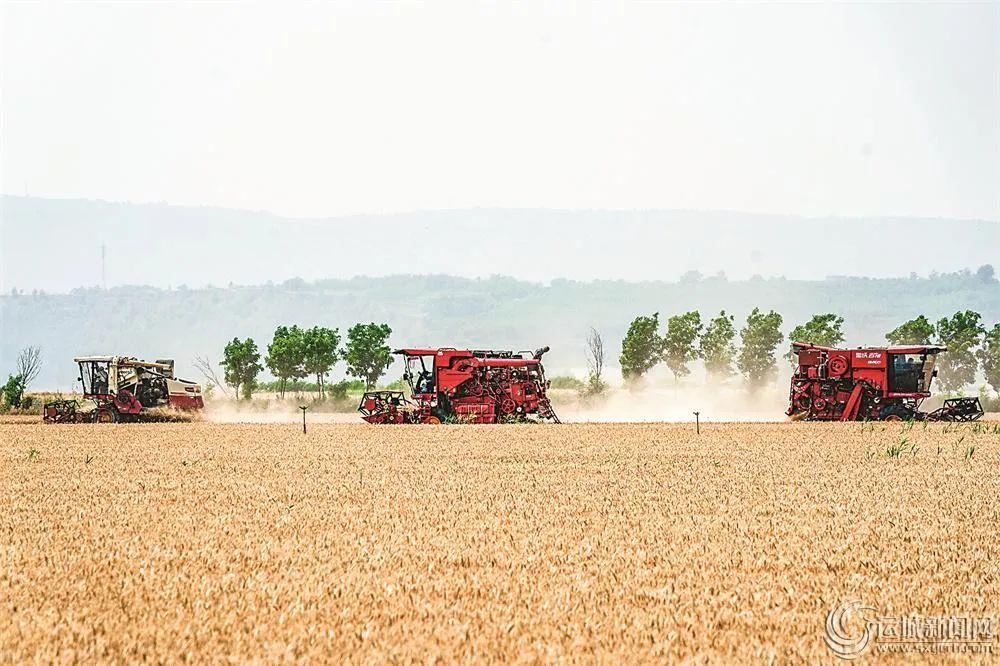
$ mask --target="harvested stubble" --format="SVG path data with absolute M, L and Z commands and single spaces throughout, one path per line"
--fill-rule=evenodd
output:
M 999 436 L 940 424 L 929 427 L 792 424 L 705 425 L 699 438 L 688 425 L 616 425 L 389 427 L 316 425 L 304 436 L 292 425 L 215 425 L 199 423 L 116 426 L 1 425 L 0 659 L 192 660 L 289 658 L 364 661 L 431 659 L 539 660 L 581 658 L 829 659 L 822 637 L 826 613 L 843 599 L 860 599 L 886 613 L 998 614 Z M 887 457 L 884 450 L 904 436 L 918 444 L 916 456 Z

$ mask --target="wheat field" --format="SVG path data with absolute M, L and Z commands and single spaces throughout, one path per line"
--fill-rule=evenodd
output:
M 175 424 L 58 426 L 0 423 L 0 534 L 0 661 L 202 661 L 242 660 L 411 661 L 696 660 L 829 660 L 822 624 L 831 608 L 844 599 L 862 599 L 884 612 L 999 614 L 1000 436 L 995 426 L 876 424 L 705 424 L 699 436 L 689 424 L 403 427 L 317 425 L 306 436 L 294 425 Z

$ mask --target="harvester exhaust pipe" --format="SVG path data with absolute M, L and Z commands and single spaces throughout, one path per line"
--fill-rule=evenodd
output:
M 533 359 L 540 360 L 542 356 L 550 350 L 550 346 L 544 346 L 534 351 Z

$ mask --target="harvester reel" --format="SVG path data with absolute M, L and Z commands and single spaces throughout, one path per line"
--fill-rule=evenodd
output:
M 985 415 L 979 397 L 963 397 L 946 399 L 943 406 L 925 415 L 929 421 L 970 422 L 978 420 Z
M 363 394 L 359 410 L 365 417 L 374 417 L 373 423 L 402 423 L 407 422 L 407 416 L 409 412 L 409 403 L 404 397 L 401 391 L 386 390 L 388 391 L 370 391 Z
M 80 422 L 83 418 L 85 413 L 78 411 L 79 403 L 75 400 L 57 400 L 45 404 L 43 408 L 43 421 L 53 423 L 71 423 Z

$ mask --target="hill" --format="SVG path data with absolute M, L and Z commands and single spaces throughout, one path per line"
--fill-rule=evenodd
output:
M 521 280 L 547 282 L 554 279 L 651 281 L 676 280 L 691 270 L 713 276 L 721 271 L 731 279 L 782 277 L 814 281 L 833 274 L 887 277 L 954 271 L 996 261 L 996 248 L 1000 247 L 1000 222 L 904 218 L 812 218 L 724 212 L 668 211 L 570 211 L 535 209 L 476 209 L 316 219 L 287 219 L 268 213 L 211 208 L 4 196 L 0 201 L 0 289 L 67 291 L 75 287 L 144 284 L 160 287 L 257 284 L 299 277 L 309 280 L 404 274 L 445 274 L 473 278 L 505 274 Z M 102 274 L 101 247 L 105 248 L 106 283 Z
M 638 282 L 554 280 L 547 284 L 502 277 L 475 279 L 439 275 L 372 277 L 307 282 L 300 279 L 260 286 L 162 289 L 153 287 L 79 288 L 65 294 L 23 293 L 0 295 L 0 374 L 9 371 L 18 348 L 28 344 L 42 345 L 46 360 L 37 387 L 64 389 L 72 385 L 77 375 L 70 359 L 81 354 L 120 353 L 149 358 L 175 357 L 181 374 L 195 377 L 190 362 L 196 354 L 218 359 L 226 340 L 252 335 L 263 349 L 277 324 L 324 325 L 344 329 L 358 321 L 386 321 L 393 327 L 392 345 L 442 345 L 526 349 L 548 344 L 554 349 L 546 359 L 550 373 L 582 372 L 584 336 L 591 325 L 603 332 L 615 364 L 624 332 L 634 315 L 658 311 L 666 315 L 697 308 L 706 316 L 724 308 L 742 319 L 752 307 L 773 308 L 785 317 L 785 332 L 815 313 L 831 311 L 844 315 L 848 345 L 877 344 L 900 322 L 921 313 L 936 318 L 968 307 L 981 313 L 989 324 L 1000 320 L 1000 284 L 992 276 L 965 271 L 922 278 L 829 278 L 821 280 L 759 279 L 733 281 L 717 278 Z M 142 257 L 136 257 L 136 268 L 142 268 Z

